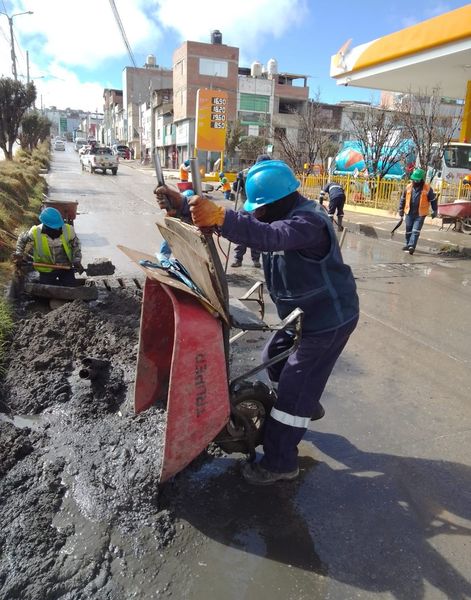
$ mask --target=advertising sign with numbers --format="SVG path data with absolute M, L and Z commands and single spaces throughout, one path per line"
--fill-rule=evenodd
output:
M 202 150 L 219 152 L 224 151 L 226 132 L 228 95 L 224 91 L 205 89 L 199 89 L 197 93 L 197 100 L 196 121 L 197 121 L 195 145 L 198 150 Z

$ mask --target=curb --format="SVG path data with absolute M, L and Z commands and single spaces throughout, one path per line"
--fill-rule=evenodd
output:
M 464 257 L 471 258 L 471 247 L 461 245 L 427 238 L 422 236 L 419 238 L 418 249 L 433 254 L 444 253 L 459 254 Z M 391 240 L 391 234 L 389 230 L 379 228 L 369 224 L 359 223 L 344 219 L 343 224 L 347 231 L 375 239 L 380 239 Z

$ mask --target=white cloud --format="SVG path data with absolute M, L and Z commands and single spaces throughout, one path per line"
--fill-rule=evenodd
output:
M 97 81 L 99 70 L 113 64 L 116 72 L 116 62 L 121 60 L 123 68 L 131 63 L 108 0 L 15 0 L 9 5 L 8 14 L 32 10 L 35 15 L 21 15 L 14 19 L 15 35 L 20 44 L 17 48 L 18 72 L 26 76 L 25 47 L 29 50 L 31 78 L 46 76 L 35 81 L 45 105 L 55 105 L 60 108 L 73 107 L 92 111 L 102 106 L 103 89 L 112 85 L 107 81 Z M 156 48 L 170 30 L 181 40 L 209 41 L 210 31 L 216 29 L 222 30 L 224 43 L 237 46 L 241 49 L 241 62 L 249 62 L 255 58 L 266 59 L 271 57 L 258 57 L 257 53 L 263 42 L 288 34 L 305 16 L 307 9 L 306 0 L 220 0 L 216 3 L 211 0 L 114 0 L 133 52 L 147 54 L 149 48 Z M 0 73 L 11 77 L 10 42 L 7 18 L 0 15 Z M 91 75 L 84 75 L 88 69 Z
M 156 13 L 158 19 L 164 27 L 171 28 L 178 32 L 182 40 L 203 41 L 209 41 L 210 31 L 218 28 L 223 34 L 223 43 L 239 47 L 244 54 L 255 54 L 263 41 L 272 37 L 277 38 L 289 33 L 292 28 L 303 20 L 307 11 L 306 0 L 221 0 L 217 3 L 212 0 L 157 0 L 158 7 Z

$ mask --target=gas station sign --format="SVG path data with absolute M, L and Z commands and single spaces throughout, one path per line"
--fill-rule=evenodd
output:
M 227 109 L 228 97 L 227 93 L 219 90 L 199 89 L 197 93 L 197 100 L 196 121 L 197 121 L 195 145 L 198 150 L 202 150 L 220 152 L 224 151 L 226 134 L 227 118 Z

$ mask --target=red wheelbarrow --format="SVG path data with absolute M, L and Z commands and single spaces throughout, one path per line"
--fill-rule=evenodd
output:
M 157 225 L 172 249 L 173 255 L 185 266 L 196 287 L 192 289 L 156 265 L 154 257 L 120 246 L 121 250 L 144 270 L 146 276 L 141 317 L 140 338 L 136 375 L 134 404 L 137 414 L 159 402 L 166 406 L 167 419 L 161 476 L 162 483 L 183 469 L 213 441 L 227 453 L 240 452 L 255 458 L 255 448 L 262 443 L 264 422 L 276 400 L 276 393 L 262 382 L 249 380 L 260 371 L 290 355 L 299 345 L 303 312 L 298 308 L 276 326 L 270 326 L 238 300 L 229 298 L 226 279 L 220 259 L 211 236 L 204 235 L 197 228 L 166 216 L 164 225 Z M 230 343 L 248 331 L 271 331 L 288 328 L 293 330 L 293 347 L 231 380 L 229 370 Z M 262 283 L 258 282 L 243 299 L 250 299 L 248 294 L 258 292 L 260 304 Z M 230 339 L 231 327 L 240 331 Z
M 446 223 L 449 227 L 453 225 L 456 231 L 461 231 L 464 233 L 471 234 L 471 200 L 459 199 L 451 203 L 438 204 L 438 215 L 442 220 L 442 229 Z

